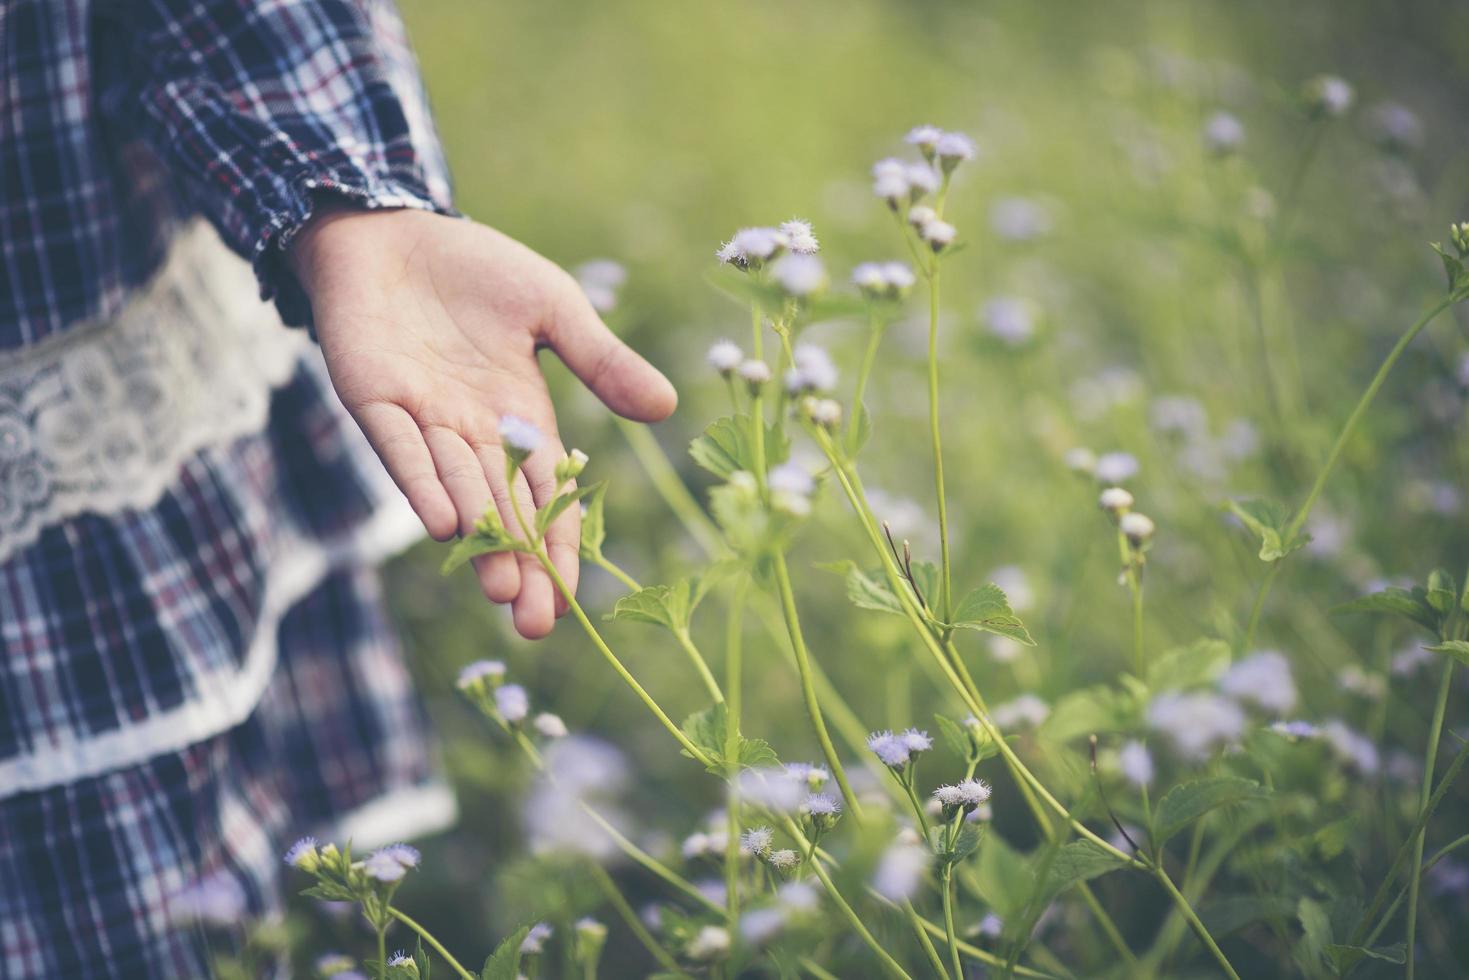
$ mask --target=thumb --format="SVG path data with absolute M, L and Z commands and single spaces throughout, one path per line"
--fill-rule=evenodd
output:
M 633 421 L 656 422 L 668 417 L 677 406 L 677 393 L 670 381 L 656 368 L 613 334 L 600 318 L 572 279 L 556 304 L 554 320 L 545 326 L 546 341 L 568 368 L 611 410 Z

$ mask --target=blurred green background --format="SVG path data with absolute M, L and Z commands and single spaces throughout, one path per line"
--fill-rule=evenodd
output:
M 944 418 L 958 582 L 1004 578 L 1040 646 L 1006 664 L 978 634 L 965 640 L 972 670 L 992 704 L 1029 690 L 1049 701 L 1125 669 L 1130 641 L 1126 592 L 1116 587 L 1116 541 L 1094 505 L 1095 487 L 1067 471 L 1061 455 L 1073 446 L 1135 454 L 1141 472 L 1127 484 L 1160 527 L 1147 582 L 1147 644 L 1158 651 L 1210 634 L 1237 642 L 1263 567 L 1220 503 L 1250 493 L 1299 502 L 1345 415 L 1399 333 L 1443 288 L 1437 259 L 1426 246 L 1465 214 L 1469 9 L 1462 4 L 1337 2 L 961 3 L 847 0 L 731 4 L 409 0 L 404 6 L 465 211 L 568 265 L 606 256 L 626 264 L 630 280 L 609 322 L 675 379 L 682 408 L 654 434 L 700 497 L 706 483 L 683 447 L 727 407 L 723 386 L 703 364 L 704 350 L 722 335 L 747 343 L 748 315 L 705 282 L 715 248 L 738 227 L 800 216 L 813 221 L 838 284 L 858 260 L 904 257 L 889 215 L 868 191 L 871 162 L 902 151 L 901 134 L 922 121 L 970 133 L 981 153 L 959 173 L 947 210 L 969 248 L 945 265 Z M 458 666 L 485 655 L 506 659 L 537 705 L 624 749 L 637 772 L 624 806 L 639 839 L 680 840 L 718 801 L 716 781 L 694 774 L 568 621 L 540 645 L 515 639 L 506 615 L 479 600 L 470 576 L 438 577 L 442 547 L 426 544 L 388 569 L 392 598 L 462 797 L 461 829 L 431 844 L 426 875 L 404 887 L 402 903 L 475 958 L 544 896 L 524 861 L 518 795 L 529 779 L 522 764 L 454 696 Z M 1329 610 L 1379 580 L 1463 567 L 1469 544 L 1461 497 L 1468 486 L 1462 324 L 1445 317 L 1410 351 L 1328 490 L 1308 556 L 1289 567 L 1266 609 L 1258 645 L 1289 653 L 1309 718 L 1343 717 L 1388 748 L 1420 750 L 1432 693 L 1428 671 L 1393 680 L 1377 700 L 1342 688 L 1344 666 L 1380 674 L 1408 637 L 1396 627 L 1331 616 Z M 898 683 L 911 649 L 899 623 L 850 611 L 839 579 L 808 568 L 818 562 L 866 555 L 844 502 L 829 488 L 793 559 L 813 653 L 867 728 L 918 723 L 954 706 L 921 673 Z M 619 431 L 549 356 L 565 442 L 591 453 L 590 479 L 610 478 L 608 553 L 645 582 L 668 581 L 699 559 L 698 549 L 656 496 Z M 878 422 L 862 468 L 920 554 L 934 553 L 920 303 L 889 335 L 869 403 Z M 793 675 L 768 633 L 748 635 L 747 731 L 769 738 L 784 760 L 816 757 Z M 704 707 L 699 688 L 669 637 L 646 626 L 613 624 L 606 634 L 675 717 Z M 1398 827 L 1415 785 L 1325 781 L 1323 796 Z M 1422 931 L 1438 965 L 1467 968 L 1462 898 L 1442 898 Z M 1349 79 L 1358 99 L 1345 119 L 1312 122 L 1298 93 L 1323 71 Z M 1241 119 L 1247 136 L 1238 157 L 1212 160 L 1200 136 L 1207 117 L 1222 109 Z M 993 333 L 985 304 L 1014 297 L 1033 312 L 1033 335 L 1014 344 Z M 863 324 L 836 322 L 811 328 L 852 377 Z M 1019 847 L 1035 833 L 997 772 L 996 828 Z M 615 928 L 606 975 L 641 976 L 645 962 Z M 595 613 L 611 609 L 617 583 L 588 569 L 581 596 Z M 1153 927 L 1146 902 L 1124 927 L 1145 939 Z M 695 623 L 716 656 L 719 615 Z M 1038 221 L 1038 234 L 1017 241 L 1015 222 Z M 1063 778 L 1083 757 L 1052 761 Z

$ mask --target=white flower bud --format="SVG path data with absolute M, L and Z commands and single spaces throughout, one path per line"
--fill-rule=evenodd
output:
M 1122 532 L 1134 546 L 1138 546 L 1149 540 L 1155 532 L 1154 522 L 1146 516 L 1137 512 L 1130 512 L 1119 518 L 1119 528 Z
M 1124 488 L 1118 487 L 1110 487 L 1103 490 L 1099 496 L 1099 506 L 1113 516 L 1117 516 L 1131 509 L 1135 502 L 1132 494 Z

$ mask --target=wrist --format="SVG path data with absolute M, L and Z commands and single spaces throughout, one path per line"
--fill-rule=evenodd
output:
M 340 250 L 340 245 L 348 236 L 360 233 L 358 219 L 385 212 L 373 212 L 355 203 L 333 197 L 318 197 L 310 217 L 289 241 L 283 252 L 288 266 L 309 297 L 325 272 L 332 267 L 331 256 Z

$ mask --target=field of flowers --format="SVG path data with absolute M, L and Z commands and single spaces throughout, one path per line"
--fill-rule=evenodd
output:
M 798 5 L 406 4 L 466 211 L 577 270 L 596 306 L 680 386 L 680 412 L 653 429 L 614 421 L 552 364 L 569 480 L 556 503 L 448 546 L 425 545 L 389 569 L 389 586 L 464 812 L 459 830 L 420 846 L 350 856 L 322 843 L 293 850 L 300 887 L 363 907 L 346 921 L 299 903 L 303 973 L 325 950 L 348 949 L 368 976 L 559 977 L 1449 977 L 1469 975 L 1469 780 L 1456 781 L 1469 756 L 1469 519 L 1469 356 L 1465 146 L 1463 12 L 1446 5 L 1142 3 L 1104 9 L 824 1 Z M 579 602 L 547 642 L 524 642 L 453 565 L 472 552 L 539 549 L 538 532 L 561 506 L 585 507 Z M 501 431 L 513 459 L 538 450 L 538 433 L 509 419 Z

